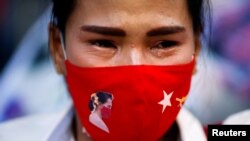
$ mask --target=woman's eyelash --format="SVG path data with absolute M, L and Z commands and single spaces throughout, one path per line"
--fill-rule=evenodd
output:
M 92 45 L 99 47 L 106 48 L 117 48 L 117 47 L 113 41 L 104 39 L 100 39 L 96 40 L 89 40 L 88 42 Z M 161 42 L 157 42 L 155 45 L 154 44 L 152 48 L 164 49 L 173 47 L 178 45 L 179 43 L 176 41 L 159 41 Z
M 161 41 L 157 43 L 157 44 L 152 47 L 157 48 L 163 49 L 168 48 L 170 48 L 176 46 L 179 44 L 177 41 Z
M 104 40 L 100 39 L 102 40 L 91 40 L 88 42 L 92 45 L 93 45 L 104 48 L 116 48 L 116 46 L 112 41 L 103 39 Z

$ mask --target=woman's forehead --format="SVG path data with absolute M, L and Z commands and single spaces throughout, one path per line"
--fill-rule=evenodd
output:
M 190 23 L 190 20 L 187 8 L 186 0 L 78 0 L 78 1 L 70 19 L 76 22 L 83 24 L 92 25 L 100 24 L 103 26 L 111 25 L 116 26 L 122 26 L 121 24 L 129 25 L 133 25 L 139 24 L 144 25 L 149 23 L 161 26 L 161 25 L 172 24 L 177 24 L 185 25 Z
M 98 7 L 103 9 L 94 9 L 97 10 L 102 10 L 106 9 L 113 10 L 117 9 L 122 10 L 130 11 L 134 13 L 134 12 L 146 10 L 152 10 L 164 8 L 165 10 L 170 9 L 182 9 L 185 7 L 187 7 L 186 0 L 77 0 L 77 5 L 80 6 L 84 6 L 81 8 L 89 9 L 96 8 Z

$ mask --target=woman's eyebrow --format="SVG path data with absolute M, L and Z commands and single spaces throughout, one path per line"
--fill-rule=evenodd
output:
M 100 26 L 90 25 L 85 25 L 81 27 L 82 32 L 83 31 L 95 33 L 104 35 L 113 36 L 125 37 L 126 36 L 126 32 L 123 30 L 119 28 L 111 27 Z M 151 30 L 146 33 L 146 35 L 151 37 L 152 36 L 162 36 L 172 34 L 183 32 L 187 31 L 186 30 L 184 27 L 180 26 L 162 26 L 164 27 L 159 27 Z
M 126 36 L 126 32 L 123 30 L 119 28 L 110 27 L 100 26 L 89 25 L 85 25 L 81 27 L 82 32 L 83 31 L 95 33 L 104 35 L 113 36 L 117 36 L 122 37 Z
M 180 26 L 164 26 L 162 27 L 157 28 L 150 30 L 151 31 L 147 32 L 147 36 L 160 36 L 172 34 L 183 32 L 187 31 L 186 30 L 184 27 Z

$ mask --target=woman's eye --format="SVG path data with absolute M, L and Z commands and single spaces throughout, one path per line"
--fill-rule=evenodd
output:
M 155 46 L 154 44 L 153 48 L 164 49 L 173 47 L 179 44 L 177 43 L 179 42 L 173 41 L 160 41 L 162 42 L 158 42 Z
M 92 40 L 88 42 L 91 43 L 89 44 L 96 46 L 104 48 L 116 48 L 116 46 L 112 41 L 108 40 Z

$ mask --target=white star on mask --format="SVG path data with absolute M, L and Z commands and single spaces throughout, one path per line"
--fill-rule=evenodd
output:
M 162 114 L 167 106 L 172 106 L 171 103 L 170 99 L 171 99 L 173 92 L 172 92 L 169 94 L 167 94 L 163 89 L 164 99 L 157 103 L 163 106 L 162 112 Z

